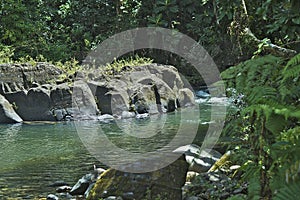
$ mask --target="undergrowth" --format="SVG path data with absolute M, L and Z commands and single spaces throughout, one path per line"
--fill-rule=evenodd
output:
M 300 195 L 299 190 L 294 189 L 300 186 L 300 126 L 300 53 L 289 60 L 283 58 L 270 55 L 249 60 L 227 70 L 221 73 L 227 88 L 233 88 L 238 94 L 243 96 L 242 103 L 238 102 L 243 106 L 230 115 L 226 124 L 223 134 L 233 138 L 239 138 L 242 142 L 237 146 L 233 144 L 229 148 L 237 150 L 236 161 L 242 165 L 241 170 L 243 173 L 243 181 L 249 181 L 248 194 L 248 199 L 294 199 Z

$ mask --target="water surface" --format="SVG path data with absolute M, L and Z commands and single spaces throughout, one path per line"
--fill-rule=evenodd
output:
M 100 129 L 113 144 L 129 152 L 142 152 L 153 151 L 167 145 L 178 132 L 179 127 L 183 124 L 189 127 L 196 124 L 199 128 L 194 142 L 201 143 L 206 133 L 207 128 L 210 121 L 210 106 L 202 103 L 199 110 L 192 108 L 167 114 L 154 116 L 147 120 L 138 120 L 134 119 L 124 120 L 118 120 L 114 123 L 102 123 L 94 121 L 80 122 L 80 134 L 79 134 L 74 122 L 46 123 L 37 123 L 6 125 L 0 125 L 0 199 L 36 199 L 44 197 L 51 193 L 55 194 L 55 189 L 47 186 L 55 181 L 62 180 L 72 185 L 82 176 L 92 170 L 94 164 L 100 167 L 105 167 L 105 165 L 95 158 L 87 149 L 81 140 L 84 135 L 89 136 L 90 133 Z M 198 118 L 193 119 L 183 118 L 182 112 L 188 113 L 197 112 L 201 113 Z M 111 152 L 107 151 L 108 157 L 114 160 L 120 158 L 114 156 L 114 152 L 112 148 Z

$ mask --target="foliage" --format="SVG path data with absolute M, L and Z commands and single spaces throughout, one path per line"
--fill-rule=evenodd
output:
M 0 43 L 0 63 L 11 63 L 12 61 L 12 56 L 14 55 L 14 51 L 11 47 L 2 45 Z
M 299 43 L 299 23 L 300 15 L 298 11 L 299 4 L 297 0 L 285 1 L 270 0 L 265 2 L 236 0 L 232 1 L 208 0 L 197 1 L 191 0 L 182 1 L 174 0 L 155 0 L 147 1 L 135 0 L 131 1 L 89 0 L 85 1 L 73 0 L 31 0 L 27 1 L 5 0 L 0 2 L 0 43 L 6 46 L 10 46 L 15 49 L 14 59 L 29 55 L 33 57 L 41 55 L 52 61 L 65 61 L 74 58 L 80 61 L 84 59 L 89 50 L 113 34 L 136 27 L 158 26 L 177 30 L 190 36 L 201 44 L 214 56 L 218 54 L 225 49 L 229 49 L 233 56 L 239 56 L 235 51 L 241 51 L 240 56 L 248 55 L 249 47 L 239 47 L 235 37 L 239 35 L 243 26 L 247 25 L 261 38 L 268 38 L 273 42 L 284 45 L 290 48 L 296 47 Z M 166 54 L 154 54 L 168 60 L 165 56 Z M 244 7 L 248 13 L 245 14 Z
M 144 65 L 151 64 L 153 60 L 149 58 L 141 57 L 140 58 L 137 54 L 135 57 L 130 57 L 125 59 L 121 59 L 115 60 L 115 61 L 104 66 L 99 66 L 103 68 L 104 68 L 104 73 L 108 75 L 120 74 L 123 71 L 127 71 L 131 68 L 135 66 L 139 66 Z
M 243 176 L 245 180 L 249 181 L 248 196 L 249 199 L 270 199 L 278 196 L 277 191 L 279 190 L 284 192 L 292 190 L 294 182 L 298 180 L 299 172 L 299 163 L 300 159 L 299 154 L 300 146 L 299 127 L 300 111 L 299 80 L 300 72 L 299 68 L 300 54 L 287 61 L 282 58 L 269 55 L 244 62 L 223 72 L 222 75 L 226 83 L 227 87 L 233 87 L 240 93 L 244 94 L 243 103 L 243 108 L 237 110 L 227 123 L 226 127 L 235 127 L 235 129 L 224 128 L 224 134 L 240 138 L 244 143 L 238 147 L 238 151 L 246 157 L 239 158 L 243 165 L 246 172 Z M 290 189 L 279 189 L 284 187 Z

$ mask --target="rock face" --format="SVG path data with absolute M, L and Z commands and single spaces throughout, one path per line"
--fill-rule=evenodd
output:
M 36 63 L 36 67 L 30 64 L 0 64 L 0 94 L 9 93 L 20 91 L 25 89 L 29 89 L 35 86 L 35 83 L 44 84 L 49 83 L 54 81 L 52 80 L 57 80 L 62 73 L 63 72 L 53 65 L 48 63 L 41 63 Z
M 194 104 L 194 97 L 193 92 L 189 89 L 184 87 L 183 81 L 181 79 L 176 68 L 172 66 L 153 64 L 133 67 L 133 70 L 126 72 L 119 76 L 108 80 L 104 82 L 94 81 L 89 81 L 89 85 L 96 97 L 99 109 L 104 114 L 109 114 L 121 116 L 123 111 L 132 111 L 138 114 L 148 113 L 151 114 L 166 112 L 171 112 L 175 110 L 179 107 L 190 106 Z
M 110 196 L 116 196 L 121 197 L 124 199 L 145 199 L 149 200 L 158 198 L 163 199 L 172 199 L 176 200 L 182 199 L 182 191 L 181 189 L 185 182 L 188 166 L 183 155 L 178 160 L 166 167 L 157 171 L 140 174 L 136 174 L 123 172 L 112 169 L 108 170 L 102 174 L 91 191 L 87 199 L 90 200 L 97 200 L 102 198 L 106 198 Z
M 98 120 L 97 115 L 102 114 L 108 114 L 122 118 L 127 118 L 134 117 L 139 114 L 154 114 L 158 113 L 171 112 L 180 107 L 190 106 L 194 104 L 194 97 L 193 92 L 189 89 L 184 87 L 183 83 L 176 68 L 172 66 L 153 64 L 142 66 L 136 66 L 118 75 L 110 76 L 104 76 L 101 72 L 97 71 L 90 77 L 82 72 L 73 82 L 63 83 L 56 82 L 64 73 L 53 65 L 45 63 L 37 63 L 35 67 L 29 64 L 4 64 L 0 65 L 0 93 L 12 104 L 16 106 L 15 112 L 25 121 L 38 121 L 85 120 L 89 119 Z
M 1 95 L 0 96 L 0 123 L 10 123 L 21 122 L 23 121 L 19 116 L 14 110 L 12 105 Z

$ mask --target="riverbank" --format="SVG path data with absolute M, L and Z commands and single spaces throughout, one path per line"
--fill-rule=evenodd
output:
M 126 118 L 134 117 L 138 114 L 142 114 L 146 113 L 153 114 L 171 112 L 180 107 L 190 106 L 194 105 L 194 96 L 190 88 L 184 84 L 175 67 L 155 64 L 146 64 L 138 66 L 124 66 L 117 72 L 112 69 L 103 68 L 95 69 L 88 69 L 83 66 L 79 67 L 73 74 L 69 74 L 63 71 L 59 68 L 49 63 L 37 63 L 35 65 L 27 64 L 1 64 L 0 71 L 2 78 L 0 82 L 0 95 L 2 96 L 0 118 L 2 123 L 8 123 L 24 121 L 52 121 L 75 120 L 85 120 L 89 119 L 96 120 L 99 115 L 108 114 L 118 118 Z

